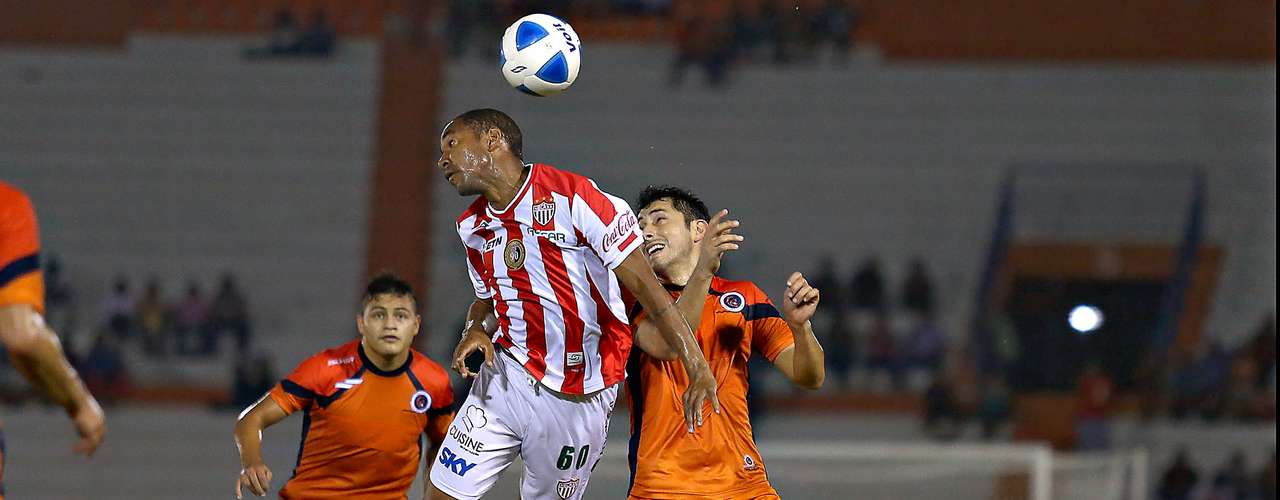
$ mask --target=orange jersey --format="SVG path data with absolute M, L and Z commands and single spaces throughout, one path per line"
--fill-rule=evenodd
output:
M 417 472 L 422 452 L 421 436 L 425 433 L 434 444 L 441 441 L 452 419 L 452 392 L 447 374 L 441 366 L 413 350 L 403 367 L 390 371 L 380 370 L 370 362 L 358 339 L 310 357 L 269 392 L 270 397 L 289 414 L 302 409 L 304 416 L 298 461 L 292 477 L 280 492 L 282 499 L 350 498 L 373 499 L 403 499 Z
M 38 253 L 40 249 L 36 216 L 30 200 L 22 191 L 11 185 L 0 182 L 0 306 L 23 304 L 30 305 L 40 312 L 44 313 L 44 282 L 40 270 Z
M 693 434 L 687 433 L 681 398 L 688 386 L 688 376 L 679 361 L 661 362 L 635 348 L 628 367 L 627 390 L 630 399 L 632 432 L 629 453 L 632 481 L 630 492 L 631 498 L 660 499 L 712 498 L 719 500 L 759 498 L 777 494 L 768 481 L 763 463 L 753 440 L 747 405 L 747 364 L 753 352 L 759 353 L 772 362 L 782 351 L 794 344 L 793 334 L 767 296 L 751 282 L 713 278 L 695 335 L 717 381 L 722 414 L 710 416 Z

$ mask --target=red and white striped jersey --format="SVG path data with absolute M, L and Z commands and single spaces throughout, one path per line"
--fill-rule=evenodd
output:
M 632 338 L 621 286 L 612 270 L 643 242 L 635 215 L 625 201 L 601 191 L 591 179 L 541 164 L 534 164 L 510 206 L 496 210 L 481 196 L 458 218 L 458 232 L 466 249 L 468 268 L 477 298 L 493 299 L 499 326 L 493 340 L 516 358 L 543 386 L 567 394 L 589 394 L 623 381 Z

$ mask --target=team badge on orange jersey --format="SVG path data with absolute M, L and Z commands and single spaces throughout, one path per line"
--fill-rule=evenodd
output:
M 526 251 L 521 240 L 514 240 L 509 240 L 504 250 L 504 261 L 508 269 L 517 270 L 523 267 L 526 255 Z
M 431 406 L 432 399 L 429 393 L 420 389 L 412 395 L 410 402 L 410 408 L 416 413 L 425 413 Z
M 548 225 L 554 218 L 556 206 L 554 200 L 548 197 L 534 204 L 532 208 L 533 219 L 539 225 Z
M 741 312 L 745 306 L 745 298 L 740 292 L 728 292 L 721 295 L 719 301 L 721 306 L 726 310 L 732 312 Z
M 578 486 L 579 482 L 579 478 L 571 478 L 573 479 L 561 480 L 558 481 L 556 487 L 557 495 L 562 499 L 567 499 L 572 497 Z

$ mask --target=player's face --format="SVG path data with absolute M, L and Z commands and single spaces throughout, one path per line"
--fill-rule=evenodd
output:
M 392 357 L 399 355 L 409 348 L 418 331 L 420 319 L 416 312 L 413 301 L 410 297 L 391 294 L 381 294 L 373 297 L 365 307 L 357 322 L 358 329 L 363 338 L 365 346 L 383 356 Z
M 640 211 L 639 223 L 645 240 L 642 249 L 650 264 L 658 273 L 662 273 L 674 263 L 693 257 L 692 252 L 694 244 L 694 222 L 685 220 L 685 216 L 675 209 L 670 199 L 665 198 L 652 202 Z
M 447 181 L 457 189 L 460 195 L 467 196 L 482 194 L 481 176 L 493 171 L 493 157 L 484 146 L 481 136 L 470 128 L 456 122 L 450 122 L 441 137 L 440 149 L 442 154 L 437 162 L 438 168 L 442 171 Z

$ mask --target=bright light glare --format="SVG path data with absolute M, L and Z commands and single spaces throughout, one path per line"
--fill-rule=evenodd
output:
M 1104 317 L 1102 311 L 1093 306 L 1087 305 L 1078 305 L 1071 310 L 1068 317 L 1068 321 L 1071 327 L 1076 331 L 1083 334 L 1091 333 L 1101 327 L 1104 321 Z

